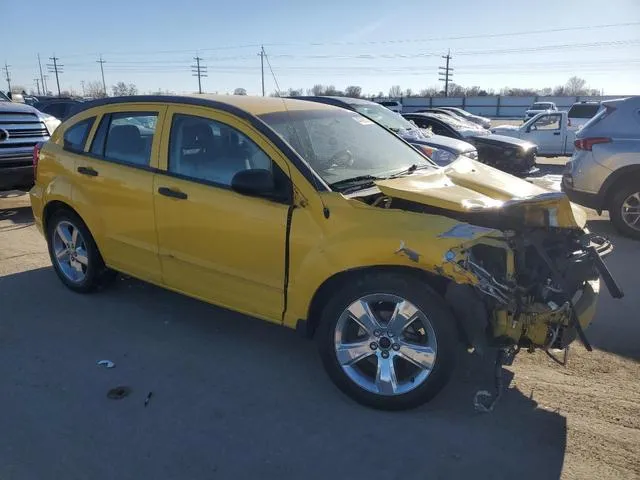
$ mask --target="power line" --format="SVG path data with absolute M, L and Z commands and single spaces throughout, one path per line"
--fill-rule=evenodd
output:
M 43 73 L 42 74 L 42 69 L 40 57 L 39 53 L 37 54 L 39 70 L 41 83 L 42 83 L 43 90 L 43 94 L 46 95 L 47 93 L 47 91 Z
M 100 64 L 101 76 L 102 76 L 103 90 L 105 96 L 107 95 L 105 79 L 104 74 L 104 70 L 103 66 L 105 62 L 107 61 L 103 60 L 102 55 L 100 55 L 99 59 L 95 62 Z
M 55 73 L 56 81 L 57 85 L 58 95 L 59 97 L 61 94 L 59 80 L 59 73 L 63 73 L 61 69 L 64 66 L 57 63 L 59 59 L 59 58 L 55 56 L 55 53 L 54 56 L 48 58 L 53 61 L 53 64 L 47 64 L 49 71 Z
M 439 80 L 445 82 L 445 97 L 448 96 L 449 79 L 454 75 L 451 73 L 454 69 L 449 67 L 450 61 L 452 58 L 450 54 L 450 49 L 446 56 L 442 56 L 443 59 L 446 59 L 446 67 L 439 67 L 440 72 L 439 73 Z
M 261 48 L 259 55 L 261 60 L 261 76 L 262 94 L 263 98 L 265 96 L 265 92 L 264 73 L 264 59 L 265 53 L 264 48 L 262 45 Z
M 11 79 L 10 72 L 9 68 L 12 67 L 6 63 L 6 60 L 3 68 L 2 69 L 4 70 L 8 87 L 8 92 L 11 93 Z
M 203 77 L 207 77 L 207 66 L 201 66 L 200 62 L 202 58 L 198 56 L 192 58 L 196 61 L 196 65 L 191 65 L 192 71 L 192 76 L 198 76 L 198 90 L 199 94 L 202 94 L 201 79 Z

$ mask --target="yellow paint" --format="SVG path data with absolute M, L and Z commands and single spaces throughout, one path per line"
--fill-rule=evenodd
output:
M 440 236 L 460 223 L 447 217 L 374 207 L 334 192 L 318 193 L 281 151 L 248 122 L 220 109 L 184 104 L 130 103 L 91 108 L 63 123 L 42 151 L 37 182 L 30 195 L 37 224 L 42 226 L 44 206 L 57 199 L 77 211 L 88 226 L 108 266 L 172 290 L 291 327 L 307 317 L 314 294 L 326 280 L 342 272 L 373 266 L 391 266 L 422 270 L 446 276 L 460 283 L 476 283 L 475 276 L 443 258 L 447 252 L 477 241 L 499 242 L 500 231 L 484 230 L 468 240 Z M 291 180 L 295 191 L 292 214 L 287 307 L 285 313 L 285 239 L 288 205 L 242 195 L 217 185 L 198 183 L 166 174 L 171 120 L 176 113 L 200 116 L 228 124 L 254 141 Z M 538 195 L 547 191 L 470 160 L 457 162 L 447 169 L 378 183 L 381 190 L 389 195 L 462 212 L 472 202 L 493 208 L 520 196 Z M 63 150 L 62 137 L 67 127 L 84 118 L 97 117 L 84 150 L 88 151 L 102 114 L 119 111 L 157 111 L 159 116 L 152 148 L 150 169 L 141 169 Z M 285 109 L 335 109 L 327 105 L 290 100 L 229 96 L 211 98 L 257 114 Z M 157 194 L 160 187 L 172 188 L 189 195 L 184 201 Z M 571 208 L 567 200 L 566 205 L 556 203 L 559 220 L 570 225 Z M 78 166 L 90 166 L 100 172 L 98 178 L 78 175 Z M 418 262 L 397 251 L 402 243 L 419 254 Z M 325 208 L 331 213 L 325 218 Z

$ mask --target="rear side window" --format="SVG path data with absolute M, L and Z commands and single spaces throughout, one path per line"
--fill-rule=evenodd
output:
M 140 166 L 149 166 L 151 151 L 157 120 L 157 112 L 122 112 L 104 116 L 96 133 L 90 152 L 95 155 L 117 162 Z
M 593 117 L 597 113 L 600 106 L 599 104 L 576 104 L 571 107 L 568 113 L 569 118 L 577 118 L 588 119 Z
M 73 125 L 66 130 L 63 137 L 63 149 L 75 152 L 83 152 L 88 134 L 95 120 L 95 116 L 81 121 Z

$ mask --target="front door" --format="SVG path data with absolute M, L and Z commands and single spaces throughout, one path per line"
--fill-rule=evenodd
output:
M 564 142 L 562 124 L 562 114 L 548 114 L 541 116 L 533 123 L 529 127 L 529 131 L 526 140 L 538 145 L 538 153 L 541 154 L 553 155 L 562 154 L 564 149 Z
M 159 146 L 159 137 L 156 133 L 156 125 L 167 107 L 151 104 L 131 104 L 125 112 L 115 110 L 102 116 L 91 141 L 88 155 L 83 155 L 76 163 L 76 175 L 78 180 L 74 187 L 74 201 L 85 204 L 83 210 L 92 217 L 93 232 L 105 262 L 112 268 L 155 283 L 161 282 L 160 262 L 158 257 L 156 228 L 154 216 L 152 187 Z
M 290 189 L 290 182 L 274 159 L 280 157 L 278 151 L 246 123 L 231 115 L 206 108 L 177 106 L 169 109 L 162 155 L 165 173 L 156 174 L 153 187 L 160 253 L 164 282 L 170 287 L 216 304 L 276 322 L 281 322 L 284 301 L 285 239 L 289 202 L 286 198 Z M 237 172 L 248 169 L 267 169 L 273 172 L 278 187 L 283 194 L 282 198 L 260 198 L 242 195 L 230 189 L 232 178 Z

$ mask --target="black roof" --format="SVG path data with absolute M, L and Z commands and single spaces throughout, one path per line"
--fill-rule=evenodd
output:
M 290 98 L 301 100 L 313 101 L 319 103 L 323 103 L 341 107 L 353 109 L 352 106 L 355 105 L 369 105 L 371 104 L 380 105 L 375 102 L 363 99 L 350 97 L 332 96 L 295 96 Z

